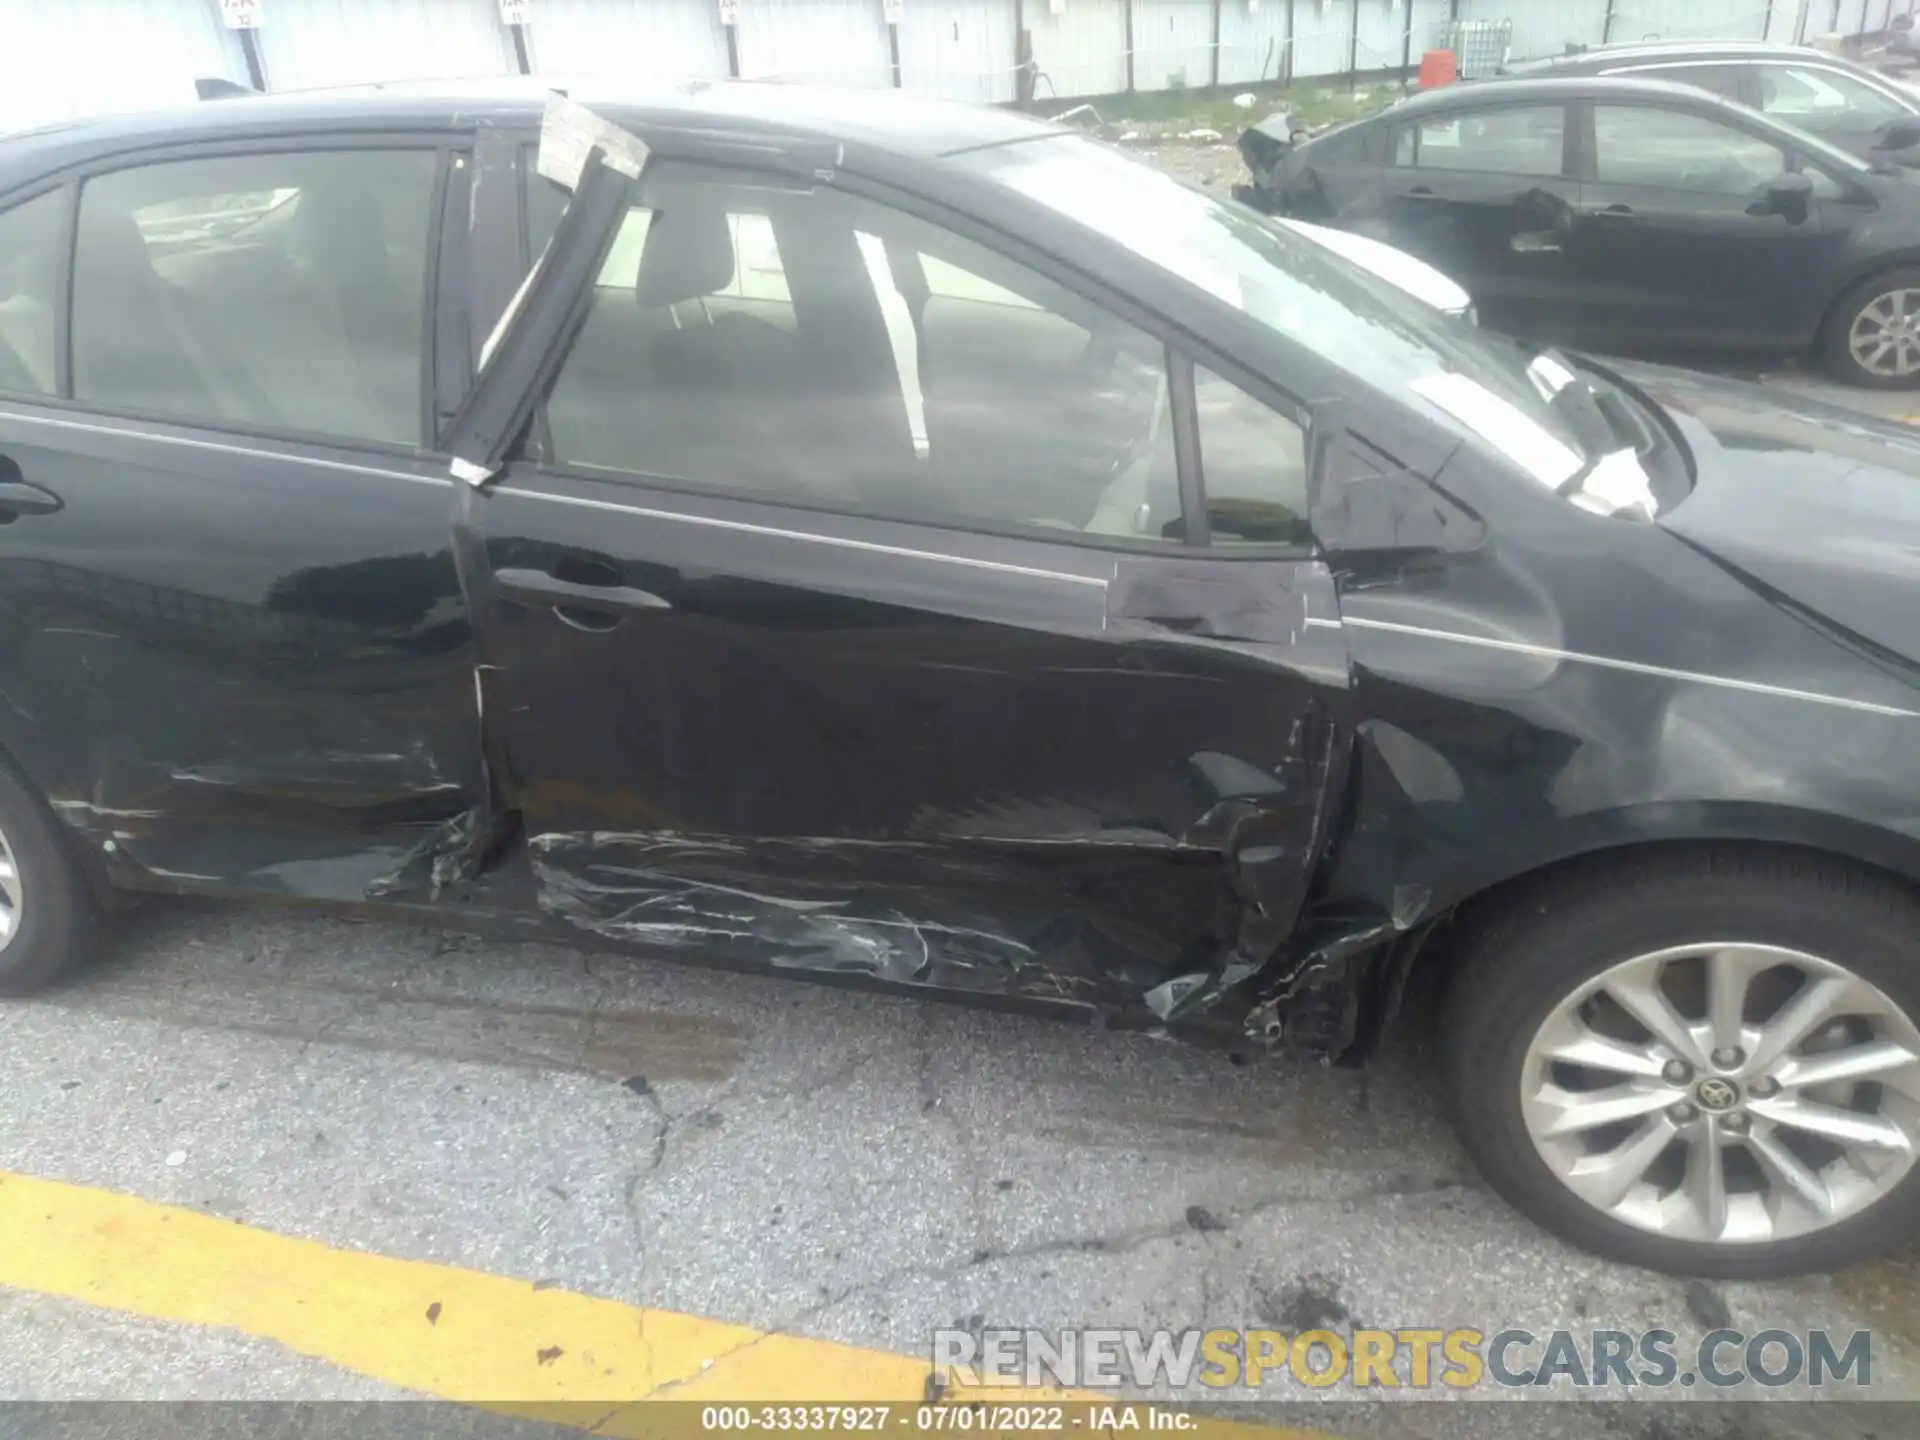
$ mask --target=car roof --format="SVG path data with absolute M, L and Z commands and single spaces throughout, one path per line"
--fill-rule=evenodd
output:
M 1522 103 L 1530 99 L 1558 103 L 1582 98 L 1623 100 L 1632 99 L 1682 101 L 1697 107 L 1719 107 L 1738 112 L 1746 122 L 1760 117 L 1746 107 L 1687 84 L 1650 78 L 1552 74 L 1548 75 L 1503 77 L 1496 83 L 1470 83 L 1446 86 L 1426 91 L 1383 112 L 1381 119 L 1395 119 L 1432 111 L 1492 104 Z
M 1810 47 L 1767 41 L 1707 40 L 1699 41 L 1631 41 L 1591 47 L 1574 53 L 1516 62 L 1501 68 L 1503 76 L 1518 76 L 1589 67 L 1596 69 L 1623 63 L 1670 61 L 1735 62 L 1760 60 L 1846 62 L 1845 58 Z
M 638 84 L 600 78 L 515 76 L 478 79 L 398 82 L 261 95 L 232 94 L 190 105 L 66 122 L 0 137 L 0 192 L 59 169 L 128 151 L 213 140 L 395 128 L 435 130 L 536 125 L 548 95 L 559 90 L 619 122 L 641 128 L 706 128 L 803 140 L 841 141 L 925 158 L 1058 133 L 1058 127 L 1017 112 L 925 98 L 889 89 L 854 89 L 767 82 L 690 80 Z

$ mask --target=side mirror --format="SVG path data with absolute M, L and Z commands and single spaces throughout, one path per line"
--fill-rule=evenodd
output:
M 1761 199 L 1749 208 L 1749 213 L 1756 215 L 1779 215 L 1795 223 L 1806 220 L 1814 188 L 1811 178 L 1801 173 L 1783 173 L 1769 182 Z
M 1881 150 L 1903 150 L 1920 143 L 1920 117 L 1904 116 L 1889 121 L 1877 129 L 1875 148 Z

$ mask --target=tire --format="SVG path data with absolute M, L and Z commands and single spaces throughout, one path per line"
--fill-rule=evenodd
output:
M 1847 290 L 1833 307 L 1819 341 L 1820 358 L 1825 369 L 1838 380 L 1857 387 L 1886 390 L 1920 387 L 1920 367 L 1905 375 L 1884 375 L 1868 368 L 1852 353 L 1850 338 L 1853 325 L 1878 299 L 1903 290 L 1917 292 L 1906 304 L 1911 309 L 1920 303 L 1920 268 L 1901 268 L 1873 275 Z M 1920 325 L 1916 326 L 1916 337 L 1920 339 Z
M 0 902 L 8 912 L 9 927 L 0 946 L 0 998 L 19 998 L 38 992 L 91 960 L 96 949 L 99 926 L 97 900 L 73 853 L 66 834 L 41 797 L 7 765 L 0 762 L 0 862 L 11 860 L 13 885 L 7 892 L 0 871 Z
M 1802 1100 L 1832 1104 L 1833 1087 L 1798 1088 L 1820 1055 L 1883 1039 L 1920 1052 L 1920 898 L 1893 880 L 1815 856 L 1732 847 L 1649 852 L 1549 878 L 1488 913 L 1468 917 L 1440 1011 L 1438 1045 L 1446 1093 L 1461 1141 L 1493 1189 L 1529 1219 L 1572 1244 L 1609 1258 L 1676 1275 L 1731 1279 L 1772 1278 L 1857 1264 L 1920 1232 L 1920 1166 L 1912 1163 L 1920 1105 L 1904 1110 L 1911 1077 L 1894 1069 L 1900 1088 L 1846 1081 L 1843 1106 L 1869 1099 L 1900 1114 L 1871 1116 L 1877 1140 L 1823 1162 L 1835 1142 L 1762 1117 L 1788 1101 L 1799 1119 Z M 1781 954 L 1799 958 L 1755 973 L 1741 1018 L 1758 1067 L 1769 1040 L 1752 1026 L 1787 1014 L 1791 984 L 1826 974 L 1845 1005 L 1889 1002 L 1889 1013 L 1823 1021 L 1757 1081 L 1743 1071 L 1731 1089 L 1738 1105 L 1725 1109 L 1733 1047 L 1710 1053 L 1673 1099 L 1672 1055 L 1615 999 L 1651 975 L 1683 1019 L 1705 1019 L 1704 986 L 1715 954 L 1745 966 L 1773 966 Z M 1661 1094 L 1633 1120 L 1555 1137 L 1587 1089 L 1607 1085 Z M 1633 1036 L 1621 1043 L 1656 1055 L 1652 1072 L 1624 1079 L 1614 1050 L 1601 1070 L 1570 1066 L 1533 1049 L 1597 1035 Z M 1794 1192 L 1761 1164 L 1763 1150 L 1777 1159 L 1785 1143 L 1818 1187 Z M 1640 1175 L 1616 1203 L 1575 1193 L 1575 1182 L 1613 1194 L 1611 1176 Z M 1567 1004 L 1605 973 L 1619 980 L 1570 1018 Z M 1869 983 L 1870 992 L 1830 973 L 1833 968 Z M 1718 1199 L 1706 1171 L 1723 1176 Z

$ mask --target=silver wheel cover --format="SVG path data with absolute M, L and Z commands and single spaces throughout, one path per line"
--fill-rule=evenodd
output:
M 1629 1226 L 1668 1238 L 1723 1245 L 1779 1241 L 1825 1229 L 1869 1208 L 1896 1187 L 1914 1164 L 1920 1128 L 1920 1029 L 1883 991 L 1830 960 L 1782 948 L 1725 942 L 1673 948 L 1625 960 L 1585 983 L 1554 1008 L 1532 1039 L 1520 1075 L 1522 1115 L 1533 1145 L 1553 1175 L 1586 1203 Z

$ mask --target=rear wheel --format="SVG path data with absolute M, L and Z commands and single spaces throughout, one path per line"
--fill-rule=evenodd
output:
M 1477 929 L 1450 984 L 1440 1034 L 1449 1093 L 1462 1138 L 1491 1184 L 1529 1217 L 1577 1245 L 1617 1259 L 1679 1274 L 1754 1279 L 1836 1267 L 1878 1254 L 1920 1226 L 1920 902 L 1895 883 L 1806 857 L 1735 851 L 1673 852 L 1546 884 Z
M 1850 384 L 1879 389 L 1895 389 L 1920 386 L 1920 269 L 1901 269 L 1874 276 L 1850 289 L 1836 305 L 1820 342 L 1825 365 L 1835 377 Z
M 0 764 L 0 997 L 19 997 L 38 991 L 91 958 L 96 943 L 98 916 L 93 894 L 72 853 L 67 838 L 41 798 L 4 764 Z

